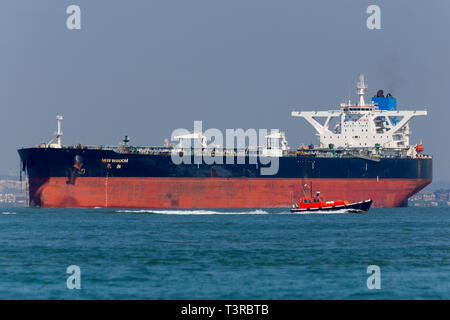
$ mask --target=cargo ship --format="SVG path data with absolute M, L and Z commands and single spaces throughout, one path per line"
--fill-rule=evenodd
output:
M 55 137 L 52 141 L 33 147 L 18 149 L 22 166 L 26 178 L 28 204 L 33 207 L 114 208 L 204 209 L 209 208 L 286 208 L 291 206 L 292 199 L 301 197 L 301 189 L 304 184 L 311 185 L 333 199 L 347 199 L 352 202 L 368 199 L 373 200 L 373 207 L 392 207 L 407 206 L 408 198 L 432 182 L 432 157 L 425 154 L 422 143 L 410 145 L 410 121 L 413 117 L 427 115 L 427 110 L 397 110 L 397 100 L 391 95 L 379 90 L 369 103 L 365 102 L 364 97 L 367 87 L 361 74 L 357 87 L 358 103 L 344 102 L 337 110 L 323 111 L 292 111 L 291 116 L 304 118 L 316 130 L 319 140 L 317 145 L 301 146 L 290 149 L 284 132 L 276 131 L 264 136 L 265 143 L 237 148 L 227 148 L 211 143 L 203 132 L 196 131 L 172 136 L 170 142 L 162 146 L 132 146 L 127 136 L 118 146 L 88 146 L 80 145 L 66 146 L 62 145 L 61 116 L 57 116 L 58 125 Z M 187 140 L 192 142 L 187 148 L 184 144 Z M 207 155 L 215 161 L 206 161 Z

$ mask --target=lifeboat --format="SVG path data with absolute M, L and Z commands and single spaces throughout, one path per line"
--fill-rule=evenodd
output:
M 364 201 L 351 203 L 347 200 L 328 201 L 324 201 L 324 198 L 320 194 L 320 192 L 317 192 L 316 196 L 309 197 L 305 197 L 301 198 L 299 202 L 292 205 L 291 212 L 298 213 L 311 213 L 315 212 L 319 213 L 326 212 L 335 212 L 364 213 L 368 212 L 372 203 L 372 200 L 366 200 Z

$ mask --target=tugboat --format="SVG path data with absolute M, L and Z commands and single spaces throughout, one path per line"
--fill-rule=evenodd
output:
M 321 193 L 317 191 L 316 196 L 305 197 L 301 198 L 299 202 L 292 205 L 291 212 L 296 213 L 318 213 L 331 212 L 354 213 L 367 213 L 369 210 L 373 200 L 367 200 L 359 202 L 351 203 L 347 200 L 328 201 L 324 201 L 324 198 L 319 194 Z

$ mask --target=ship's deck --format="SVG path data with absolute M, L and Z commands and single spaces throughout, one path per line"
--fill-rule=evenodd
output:
M 182 152 L 183 155 L 190 156 L 207 156 L 218 157 L 222 156 L 247 157 L 256 157 L 273 156 L 268 153 L 271 149 L 260 147 L 254 148 L 234 149 L 212 148 L 185 148 L 181 149 L 172 147 L 154 146 L 106 146 L 98 145 L 94 146 L 76 145 L 71 146 L 65 146 L 62 148 L 71 149 L 100 150 L 105 151 L 112 151 L 119 154 L 167 155 L 178 154 Z M 379 148 L 380 149 L 371 148 L 358 148 L 344 149 L 340 148 L 334 149 L 314 147 L 315 148 L 305 147 L 301 147 L 293 150 L 279 150 L 279 156 L 284 157 L 294 157 L 309 156 L 325 158 L 362 158 L 368 160 L 378 161 L 382 158 L 421 158 L 430 159 L 433 157 L 422 153 L 408 154 L 408 148 L 398 149 L 391 148 L 387 149 Z

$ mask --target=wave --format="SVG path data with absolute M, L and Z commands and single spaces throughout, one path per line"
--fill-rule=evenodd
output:
M 139 210 L 118 210 L 115 212 L 122 213 L 143 213 L 160 214 L 183 215 L 211 215 L 218 214 L 216 215 L 229 214 L 270 214 L 267 211 L 259 209 L 248 211 L 225 211 L 203 210 L 160 210 L 144 209 Z
M 1 214 L 9 215 L 12 214 L 18 214 L 15 212 L 3 211 L 5 212 L 1 212 Z

